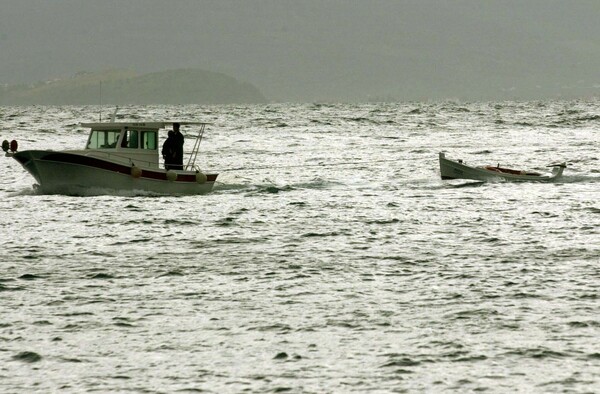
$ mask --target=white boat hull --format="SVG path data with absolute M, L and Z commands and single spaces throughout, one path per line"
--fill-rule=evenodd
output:
M 446 158 L 444 153 L 440 152 L 439 155 L 440 175 L 443 180 L 454 179 L 467 179 L 485 181 L 495 180 L 520 181 L 550 182 L 556 180 L 562 176 L 566 163 L 555 165 L 551 174 L 540 174 L 533 172 L 514 170 L 498 167 L 477 167 L 469 166 L 460 161 L 451 160 Z
M 165 195 L 191 195 L 209 193 L 212 189 L 218 174 L 207 174 L 204 179 L 194 171 L 169 171 L 158 168 L 136 168 L 116 162 L 79 154 L 62 152 L 30 150 L 11 154 L 37 181 L 39 192 L 46 194 L 89 194 L 104 193 L 108 191 L 119 191 L 140 192 Z

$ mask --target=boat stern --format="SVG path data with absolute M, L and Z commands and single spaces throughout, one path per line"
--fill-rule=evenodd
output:
M 564 162 L 558 164 L 554 164 L 550 167 L 553 167 L 552 172 L 552 176 L 551 174 L 552 179 L 557 179 L 561 177 L 562 177 L 563 172 L 566 167 L 566 163 Z

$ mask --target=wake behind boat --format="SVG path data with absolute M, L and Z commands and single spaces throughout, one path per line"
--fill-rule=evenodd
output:
M 62 151 L 40 150 L 17 151 L 18 145 L 16 141 L 4 141 L 2 147 L 8 157 L 14 157 L 38 182 L 37 189 L 43 194 L 96 194 L 102 190 L 152 193 L 164 195 L 190 195 L 207 193 L 211 191 L 218 174 L 204 174 L 195 163 L 206 123 L 196 122 L 111 122 L 98 123 L 81 123 L 82 127 L 91 128 L 85 149 L 79 150 L 66 150 Z M 196 126 L 200 128 L 187 164 L 174 166 L 166 162 L 166 168 L 160 168 L 159 151 L 159 131 L 173 125 Z
M 451 160 L 446 158 L 444 153 L 440 151 L 439 156 L 440 173 L 443 180 L 454 179 L 468 179 L 484 181 L 497 179 L 501 179 L 509 181 L 525 181 L 548 182 L 554 181 L 561 177 L 563 172 L 566 167 L 566 162 L 549 166 L 553 168 L 552 173 L 548 174 L 543 174 L 533 171 L 516 170 L 498 166 L 480 166 L 478 167 L 466 165 L 462 160 Z

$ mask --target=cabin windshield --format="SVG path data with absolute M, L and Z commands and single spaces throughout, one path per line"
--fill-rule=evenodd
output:
M 120 129 L 112 130 L 92 130 L 90 136 L 86 149 L 104 149 L 115 148 L 120 135 L 121 131 Z

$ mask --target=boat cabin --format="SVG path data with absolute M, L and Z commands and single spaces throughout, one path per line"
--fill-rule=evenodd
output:
M 173 123 L 178 123 L 182 126 L 187 125 L 201 125 L 201 133 L 204 129 L 206 123 L 194 122 L 105 122 L 103 123 L 82 123 L 81 126 L 91 129 L 85 148 L 85 154 L 128 164 L 134 163 L 139 166 L 149 168 L 159 168 L 161 159 L 160 151 L 163 144 L 159 144 L 159 131 L 168 127 L 172 127 Z

